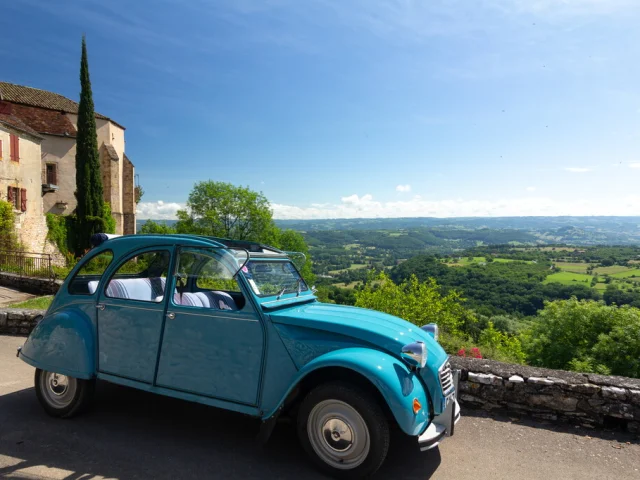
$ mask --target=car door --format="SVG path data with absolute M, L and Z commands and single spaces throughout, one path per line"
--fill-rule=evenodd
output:
M 250 405 L 257 405 L 263 354 L 263 327 L 259 316 L 234 277 L 235 268 L 229 266 L 229 254 L 215 249 L 181 248 L 178 253 L 172 285 L 174 293 L 169 300 L 156 381 L 157 385 L 169 388 Z
M 155 372 L 166 303 L 164 293 L 170 264 L 172 247 L 155 247 L 140 250 L 128 256 L 115 268 L 114 272 L 101 290 L 97 306 L 98 330 L 98 372 L 105 373 L 152 384 Z

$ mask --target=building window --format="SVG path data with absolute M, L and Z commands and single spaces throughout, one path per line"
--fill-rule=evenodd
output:
M 0 140 L 0 160 L 2 160 L 3 156 L 3 143 L 1 139 Z
M 57 185 L 57 165 L 55 164 L 46 164 L 46 183 L 50 185 Z
M 8 188 L 7 195 L 8 202 L 12 204 L 15 210 L 18 210 L 22 212 L 25 212 L 27 208 L 27 194 L 26 189 L 22 188 L 9 186 Z
M 14 161 L 18 162 L 19 160 L 19 138 L 18 136 L 14 134 L 10 134 L 10 157 L 12 161 Z

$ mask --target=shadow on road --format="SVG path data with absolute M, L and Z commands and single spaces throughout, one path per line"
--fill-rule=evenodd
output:
M 112 478 L 257 478 L 299 479 L 304 478 L 324 478 L 311 467 L 297 439 L 293 425 L 284 423 L 278 425 L 270 441 L 264 447 L 255 441 L 260 424 L 251 418 L 205 406 L 105 383 L 98 383 L 94 409 L 74 419 L 64 420 L 48 417 L 37 402 L 33 389 L 27 389 L 0 397 L 0 458 L 7 456 L 0 468 L 0 478 L 19 471 L 34 476 L 52 474 L 52 469 L 60 469 L 54 476 L 67 480 L 78 479 L 88 474 Z M 429 479 L 440 464 L 440 455 L 437 449 L 424 453 L 418 452 L 416 442 L 399 434 L 394 436 L 388 458 L 376 478 Z
M 640 444 L 640 437 L 634 434 L 624 431 L 619 428 L 615 428 L 612 424 L 612 428 L 596 429 L 598 430 L 575 425 L 553 423 L 549 421 L 543 421 L 525 417 L 515 414 L 497 413 L 499 412 L 490 413 L 477 409 L 463 408 L 462 415 L 466 417 L 490 418 L 496 421 L 515 424 L 522 425 L 532 428 L 539 428 L 555 432 L 595 438 L 623 443 L 627 443 Z M 616 420 L 612 418 L 612 422 Z

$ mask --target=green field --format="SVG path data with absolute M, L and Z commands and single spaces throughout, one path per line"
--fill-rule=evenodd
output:
M 583 283 L 589 286 L 592 279 L 591 275 L 569 272 L 559 272 L 547 276 L 543 283 L 547 284 L 555 282 L 560 283 L 566 285 L 574 285 L 577 283 Z
M 484 263 L 488 263 L 486 257 L 473 257 L 473 260 L 471 260 L 467 257 L 461 257 L 459 261 L 450 263 L 447 264 L 450 266 L 468 266 L 474 264 Z M 493 262 L 498 263 L 508 263 L 520 260 L 517 260 L 493 257 Z M 524 263 L 533 263 L 533 261 L 521 261 Z
M 631 270 L 628 267 L 615 265 L 614 266 L 604 267 L 599 267 L 594 269 L 594 273 L 601 275 L 607 274 L 610 275 L 618 274 L 626 272 Z
M 567 272 L 580 273 L 586 273 L 587 269 L 591 264 L 586 263 L 580 263 L 560 262 L 556 262 L 554 265 L 555 267 Z
M 354 270 L 366 268 L 369 265 L 365 264 L 352 264 L 348 269 L 334 270 L 327 272 L 330 274 L 335 275 L 348 270 Z
M 627 269 L 624 271 L 622 271 L 610 274 L 611 277 L 618 278 L 626 278 L 636 276 L 639 280 L 640 278 L 640 269 Z

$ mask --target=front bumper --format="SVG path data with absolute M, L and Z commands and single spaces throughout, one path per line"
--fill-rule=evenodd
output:
M 458 389 L 459 371 L 453 372 L 455 388 L 453 395 L 449 399 L 446 409 L 439 415 L 434 417 L 433 420 L 424 432 L 418 438 L 418 444 L 421 451 L 425 451 L 433 448 L 439 445 L 442 440 L 447 436 L 452 436 L 454 433 L 455 425 L 460 419 L 460 408 L 456 397 Z

